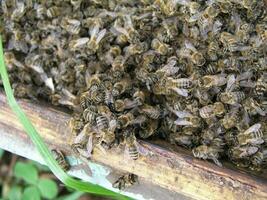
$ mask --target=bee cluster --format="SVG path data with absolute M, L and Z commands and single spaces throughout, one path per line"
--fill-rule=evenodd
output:
M 200 0 L 196 1 L 186 0 L 93 0 L 89 1 L 81 0 L 35 0 L 2 0 L 0 12 L 0 32 L 3 36 L 5 51 L 5 59 L 16 96 L 22 97 L 45 97 L 54 104 L 67 106 L 74 110 L 75 114 L 69 123 L 75 136 L 72 142 L 72 148 L 74 152 L 89 159 L 94 148 L 106 151 L 119 145 L 124 145 L 130 157 L 135 160 L 143 153 L 135 138 L 144 138 L 158 137 L 168 141 L 191 149 L 195 157 L 212 160 L 220 166 L 219 157 L 226 157 L 238 165 L 258 170 L 267 166 L 267 125 L 266 121 L 267 105 L 267 55 L 267 18 L 264 0 Z

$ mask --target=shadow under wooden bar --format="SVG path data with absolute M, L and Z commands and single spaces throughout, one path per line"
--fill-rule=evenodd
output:
M 124 172 L 129 172 L 138 175 L 141 179 L 139 186 L 134 186 L 130 191 L 136 194 L 140 194 L 140 199 L 187 199 L 187 197 L 191 199 L 203 199 L 222 200 L 237 199 L 241 200 L 246 199 L 267 199 L 267 180 L 263 178 L 251 176 L 247 174 L 224 167 L 219 167 L 211 163 L 193 158 L 190 154 L 183 151 L 177 151 L 151 144 L 140 140 L 139 142 L 148 154 L 135 161 L 128 159 L 125 155 L 123 147 L 112 149 L 104 153 L 98 150 L 95 150 L 92 157 L 92 161 L 101 165 L 106 166 L 111 169 L 113 174 Z M 71 134 L 66 124 L 71 115 L 55 109 L 48 105 L 35 103 L 25 100 L 18 100 L 20 105 L 50 148 L 58 148 L 63 150 L 68 156 L 72 156 L 69 143 Z M 0 147 L 15 153 L 31 158 L 30 154 L 34 154 L 32 144 L 25 132 L 23 130 L 22 126 L 7 104 L 5 96 L 0 92 Z M 20 149 L 23 149 L 24 153 L 20 153 Z

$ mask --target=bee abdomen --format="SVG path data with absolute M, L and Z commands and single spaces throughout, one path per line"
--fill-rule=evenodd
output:
M 136 147 L 129 147 L 129 154 L 130 158 L 134 159 L 132 160 L 137 160 L 139 156 L 139 154 Z
M 108 119 L 106 117 L 102 116 L 99 116 L 97 117 L 96 118 L 97 127 L 101 130 L 106 129 L 108 129 Z

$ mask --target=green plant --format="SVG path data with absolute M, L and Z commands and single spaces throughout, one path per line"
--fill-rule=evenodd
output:
M 73 188 L 80 191 L 96 194 L 109 196 L 118 199 L 129 199 L 129 198 L 94 184 L 77 180 L 71 177 L 64 172 L 53 157 L 50 151 L 34 127 L 25 114 L 16 101 L 14 97 L 13 92 L 9 80 L 4 60 L 2 42 L 2 38 L 0 35 L 0 72 L 8 102 L 12 110 L 17 116 L 19 120 L 23 126 L 26 132 L 31 139 L 42 156 L 47 165 L 58 179 L 63 182 L 67 186 Z

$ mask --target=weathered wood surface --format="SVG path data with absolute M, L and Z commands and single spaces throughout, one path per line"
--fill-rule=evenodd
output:
M 221 200 L 237 199 L 241 200 L 246 199 L 267 199 L 267 180 L 257 177 L 255 177 L 223 167 L 221 168 L 211 163 L 193 158 L 191 155 L 183 152 L 161 148 L 159 146 L 140 141 L 140 143 L 149 153 L 145 156 L 135 161 L 128 159 L 124 152 L 123 147 L 111 150 L 104 154 L 98 150 L 94 151 L 92 161 L 96 162 L 120 171 L 130 172 L 138 175 L 141 179 L 166 189 L 161 192 L 163 198 L 168 199 L 181 199 L 178 193 L 194 199 L 202 199 Z M 34 103 L 24 100 L 19 100 L 19 103 L 48 145 L 52 148 L 56 147 L 62 149 L 69 154 L 71 154 L 69 143 L 65 143 L 71 138 L 66 122 L 69 120 L 70 116 L 64 112 L 56 110 L 48 106 Z M 5 137 L 9 137 L 9 142 L 17 138 L 27 144 L 32 145 L 22 128 L 16 117 L 12 112 L 6 102 L 4 95 L 0 93 L 0 130 L 1 136 L 0 140 L 5 140 Z M 150 195 L 157 192 L 151 188 Z M 164 196 L 167 191 L 170 195 Z

